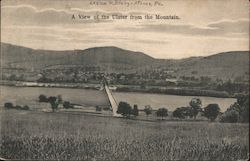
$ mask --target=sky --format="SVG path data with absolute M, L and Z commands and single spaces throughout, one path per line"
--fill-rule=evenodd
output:
M 83 49 L 100 46 L 114 46 L 129 50 L 142 52 L 155 58 L 171 58 L 175 59 L 184 58 L 192 56 L 205 56 L 228 51 L 244 51 L 249 50 L 249 8 L 250 3 L 246 0 L 125 0 L 121 1 L 117 0 L 1 0 L 1 42 L 4 42 L 36 49 L 65 50 Z M 155 15 L 168 16 L 178 16 L 178 19 L 155 19 Z M 119 15 L 128 16 L 127 19 L 113 19 L 111 15 Z M 134 20 L 129 18 L 131 16 L 142 16 L 143 19 Z M 153 19 L 147 20 L 143 17 L 146 15 L 152 15 Z M 90 16 L 90 19 L 82 19 L 78 16 Z M 101 15 L 109 16 L 109 19 L 100 19 Z M 99 15 L 98 19 L 93 18 Z

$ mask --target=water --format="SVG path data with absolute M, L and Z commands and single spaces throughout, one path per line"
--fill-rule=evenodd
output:
M 163 107 L 164 107 L 171 111 L 175 110 L 177 107 L 181 107 L 188 106 L 191 99 L 194 98 L 200 98 L 202 102 L 202 106 L 204 107 L 208 105 L 208 104 L 212 104 L 214 103 L 218 104 L 221 109 L 222 113 L 224 111 L 232 104 L 237 100 L 233 98 L 220 98 L 210 97 L 190 96 L 183 96 L 171 95 L 155 94 L 135 93 L 115 93 L 113 94 L 117 101 L 118 102 L 122 100 L 128 102 L 133 105 L 133 104 L 137 104 L 139 107 L 139 109 L 143 109 L 145 105 L 151 105 L 152 109 L 157 109 Z
M 24 105 L 30 105 L 31 101 L 34 104 L 38 104 L 37 100 L 39 95 L 43 94 L 47 96 L 54 96 L 61 95 L 64 101 L 68 101 L 79 104 L 95 106 L 98 105 L 109 105 L 108 99 L 106 94 L 102 91 L 85 89 L 56 88 L 34 87 L 18 87 L 0 86 L 1 91 L 0 96 L 0 105 L 2 105 L 6 102 L 11 102 L 15 104 Z M 113 92 L 113 95 L 117 103 L 121 101 L 125 101 L 132 105 L 137 104 L 140 109 L 144 109 L 144 105 L 151 105 L 152 109 L 157 109 L 165 106 L 168 110 L 172 111 L 176 109 L 177 107 L 188 106 L 190 100 L 195 97 L 202 100 L 203 107 L 209 104 L 214 103 L 218 104 L 222 111 L 224 111 L 237 100 L 233 98 L 220 98 L 208 97 L 186 96 L 167 95 L 157 94 L 135 93 L 119 92 Z

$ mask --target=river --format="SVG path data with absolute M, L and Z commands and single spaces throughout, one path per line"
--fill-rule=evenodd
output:
M 54 96 L 61 95 L 64 101 L 69 101 L 73 103 L 80 104 L 95 106 L 98 105 L 109 105 L 107 95 L 102 91 L 86 89 L 59 88 L 34 87 L 18 87 L 4 86 L 0 86 L 0 105 L 2 105 L 6 102 L 11 102 L 15 104 L 22 105 L 30 105 L 30 102 L 34 102 L 31 104 L 34 106 L 39 102 L 37 102 L 39 94 L 43 94 L 47 96 Z M 202 100 L 203 107 L 209 104 L 214 103 L 218 104 L 222 112 L 224 111 L 232 104 L 237 100 L 233 98 L 219 98 L 211 97 L 189 96 L 166 95 L 164 94 L 155 94 L 124 92 L 113 92 L 113 95 L 117 103 L 121 101 L 125 101 L 132 105 L 137 104 L 139 109 L 143 109 L 145 105 L 151 105 L 152 109 L 157 109 L 165 106 L 168 110 L 172 111 L 178 107 L 188 106 L 190 100 L 195 97 Z

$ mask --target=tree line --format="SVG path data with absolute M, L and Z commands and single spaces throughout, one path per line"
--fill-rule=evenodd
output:
M 30 109 L 29 106 L 25 105 L 24 106 L 18 105 L 12 105 L 14 104 L 10 102 L 6 102 L 4 105 L 4 106 L 6 109 L 10 109 L 23 110 L 29 110 Z
M 238 122 L 249 122 L 249 95 L 238 95 L 237 97 L 237 101 L 233 104 L 223 113 L 222 113 L 220 108 L 218 104 L 210 104 L 203 108 L 202 107 L 202 101 L 198 98 L 194 98 L 189 102 L 189 106 L 185 107 L 179 107 L 174 110 L 172 116 L 175 118 L 182 119 L 193 118 L 195 121 L 197 116 L 200 113 L 201 116 L 205 117 L 211 121 L 215 121 L 220 115 L 219 121 L 222 122 L 231 122 L 229 123 Z M 139 115 L 138 109 L 138 105 L 134 105 L 133 108 L 126 102 L 120 102 L 118 106 L 118 108 L 117 113 L 120 114 L 125 117 L 135 116 L 135 117 Z M 168 116 L 168 109 L 164 107 L 160 108 L 155 112 L 156 116 L 163 118 Z M 143 111 L 144 111 L 147 117 L 154 112 L 150 105 L 146 105 Z
M 67 109 L 74 108 L 74 105 L 68 101 L 64 101 L 63 102 L 62 97 L 61 95 L 55 96 L 50 96 L 48 97 L 42 94 L 37 98 L 39 98 L 39 102 L 51 103 L 50 104 L 53 112 L 55 112 L 57 110 L 59 105 L 62 104 L 63 106 L 63 108 Z
M 242 122 L 244 123 L 249 122 L 249 94 L 241 94 L 237 96 L 237 101 L 233 104 L 223 113 L 222 113 L 220 108 L 218 104 L 210 104 L 203 108 L 202 105 L 202 101 L 198 98 L 194 98 L 189 102 L 189 106 L 183 107 L 179 107 L 174 110 L 172 114 L 174 118 L 182 119 L 186 119 L 190 118 L 196 120 L 198 114 L 200 113 L 201 116 L 205 117 L 211 121 L 215 121 L 219 117 L 219 122 L 228 122 L 232 123 L 237 122 Z M 68 101 L 63 101 L 61 95 L 55 96 L 50 96 L 48 97 L 42 94 L 38 96 L 39 102 L 43 102 L 50 103 L 52 111 L 55 112 L 58 108 L 60 104 L 66 109 L 74 108 L 74 104 Z M 136 104 L 132 107 L 129 103 L 121 101 L 118 106 L 117 113 L 122 115 L 123 117 L 130 118 L 131 116 L 135 117 L 139 116 L 139 110 Z M 30 109 L 27 105 L 23 106 L 18 105 L 14 106 L 11 102 L 6 102 L 4 105 L 5 108 L 8 109 L 29 110 Z M 161 117 L 162 120 L 165 117 L 169 116 L 169 112 L 167 108 L 163 107 L 158 109 L 155 113 L 157 117 Z M 150 105 L 147 105 L 143 110 L 148 118 L 149 115 L 153 114 L 153 110 L 154 111 Z M 96 106 L 96 111 L 100 111 L 104 108 Z M 106 109 L 110 111 L 110 108 Z

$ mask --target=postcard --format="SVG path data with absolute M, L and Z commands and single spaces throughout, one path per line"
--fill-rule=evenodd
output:
M 201 161 L 214 160 L 249 160 L 249 4 L 248 0 L 1 0 L 0 104 L 0 160 L 7 160 L 144 160 L 174 160 L 178 161 L 193 160 Z

